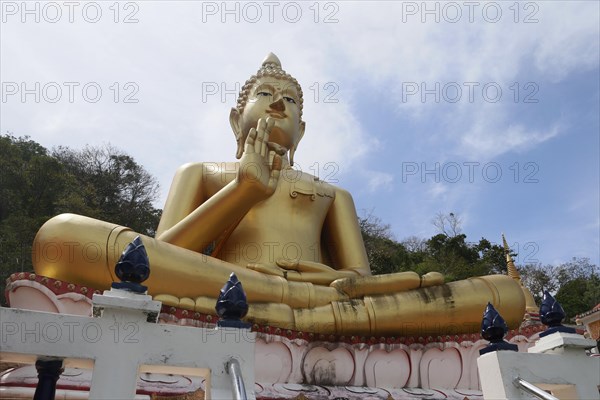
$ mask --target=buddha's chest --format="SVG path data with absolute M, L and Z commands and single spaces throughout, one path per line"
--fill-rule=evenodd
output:
M 235 233 L 249 235 L 251 231 L 255 236 L 271 240 L 275 238 L 295 238 L 292 240 L 310 240 L 311 243 L 319 240 L 324 221 L 334 200 L 335 192 L 333 187 L 325 183 L 316 180 L 310 175 L 297 173 L 294 177 L 282 174 L 276 191 L 267 199 L 255 205 L 246 215 L 240 223 Z
M 240 222 L 230 237 L 223 253 L 228 254 L 237 249 L 242 253 L 239 264 L 244 265 L 250 262 L 259 262 L 273 264 L 277 258 L 295 259 L 300 258 L 317 262 L 321 262 L 320 243 L 323 225 L 328 212 L 334 200 L 335 192 L 333 187 L 329 185 L 316 180 L 312 176 L 304 174 L 298 174 L 293 178 L 282 173 L 276 191 L 267 199 L 253 206 Z M 250 246 L 254 246 L 252 255 L 247 255 L 243 252 Z
M 304 218 L 309 221 L 315 222 L 323 219 L 326 215 L 335 197 L 335 192 L 332 186 L 319 180 L 311 175 L 305 174 L 295 171 L 288 173 L 284 170 L 280 177 L 277 189 L 273 195 L 262 203 L 258 204 L 255 211 L 260 213 L 265 212 L 269 213 L 270 210 L 277 209 L 279 212 Z

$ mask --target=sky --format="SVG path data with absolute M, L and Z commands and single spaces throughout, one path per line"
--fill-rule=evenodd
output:
M 306 132 L 295 156 L 295 167 L 352 192 L 359 216 L 373 215 L 388 225 L 397 241 L 412 236 L 428 238 L 438 232 L 431 221 L 438 213 L 458 215 L 469 242 L 486 238 L 498 244 L 504 232 L 520 263 L 560 264 L 574 257 L 586 257 L 599 266 L 600 253 L 600 3 L 596 1 L 367 1 L 280 2 L 120 1 L 73 2 L 1 1 L 0 56 L 0 132 L 29 137 L 47 148 L 63 145 L 78 148 L 111 144 L 129 153 L 160 182 L 160 198 L 155 206 L 162 209 L 176 168 L 189 161 L 234 161 L 236 145 L 227 117 L 242 84 L 257 71 L 268 52 L 275 52 L 284 68 L 303 85 Z

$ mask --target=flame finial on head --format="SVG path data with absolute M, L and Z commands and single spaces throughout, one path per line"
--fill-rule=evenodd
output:
M 262 66 L 265 67 L 269 65 L 273 65 L 281 69 L 281 63 L 278 57 L 272 52 L 270 52 L 265 58 L 262 63 Z

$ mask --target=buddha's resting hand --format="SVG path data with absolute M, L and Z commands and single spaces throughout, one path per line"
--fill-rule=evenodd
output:
M 357 276 L 339 279 L 332 282 L 330 286 L 335 288 L 340 292 L 345 294 L 351 298 L 360 298 L 366 295 L 379 295 L 396 293 L 414 289 L 440 285 L 444 284 L 444 277 L 441 273 L 435 272 L 430 272 L 421 276 L 414 272 L 408 271 L 388 274 L 367 276 Z
M 247 187 L 262 198 L 266 198 L 273 194 L 277 186 L 281 168 L 281 156 L 269 149 L 269 136 L 274 124 L 274 120 L 270 118 L 264 119 L 262 118 L 258 120 L 257 128 L 251 128 L 246 140 L 244 153 L 240 161 L 240 166 L 237 179 L 240 184 Z
M 351 270 L 338 271 L 326 265 L 315 262 L 303 260 L 295 260 L 277 259 L 276 265 L 258 264 L 254 263 L 246 265 L 248 268 L 259 272 L 282 277 L 290 281 L 305 282 L 309 282 L 314 284 L 327 286 L 335 280 L 347 277 L 356 276 L 358 273 Z

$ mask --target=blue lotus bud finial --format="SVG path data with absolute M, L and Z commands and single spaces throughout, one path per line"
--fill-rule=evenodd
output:
M 503 341 L 505 335 L 508 331 L 508 328 L 504 320 L 489 301 L 484 312 L 481 327 L 481 335 L 484 339 L 494 343 L 498 342 Z
M 484 312 L 481 327 L 481 336 L 486 340 L 490 341 L 490 344 L 486 347 L 479 350 L 480 355 L 494 351 L 503 350 L 518 351 L 518 346 L 505 341 L 504 337 L 508 331 L 507 325 L 503 318 L 489 301 Z
M 540 307 L 540 314 L 541 322 L 545 325 L 552 327 L 561 325 L 562 322 L 566 315 L 561 305 L 548 291 L 544 291 L 543 301 Z
M 544 291 L 544 295 L 540 309 L 540 319 L 543 324 L 548 326 L 548 329 L 538 336 L 543 337 L 556 332 L 571 333 L 576 333 L 575 329 L 563 326 L 562 322 L 566 315 L 561 305 L 548 291 Z
M 240 321 L 248 312 L 248 305 L 246 295 L 243 289 L 242 284 L 238 279 L 235 273 L 231 273 L 230 277 L 221 290 L 215 308 L 217 315 L 221 318 L 218 322 L 219 327 L 249 328 L 251 324 Z
M 136 293 L 146 293 L 147 287 L 140 284 L 149 278 L 150 271 L 148 255 L 139 235 L 125 248 L 115 267 L 115 272 L 117 276 L 122 282 L 116 282 L 112 284 L 112 288 L 127 290 Z

